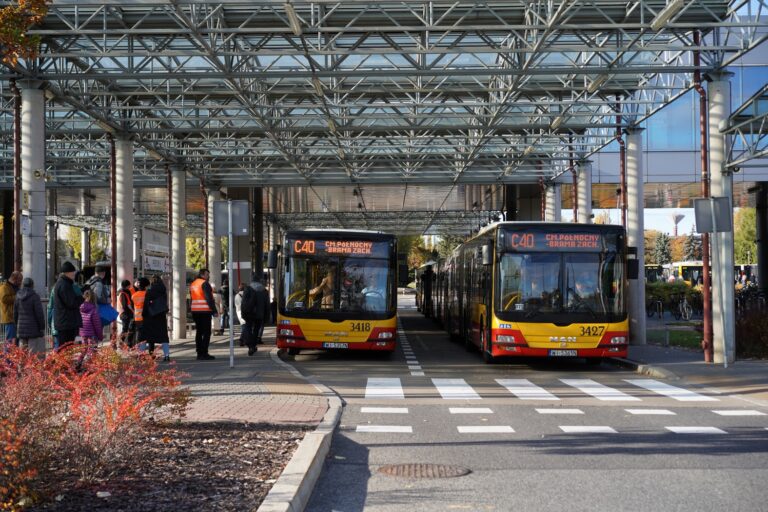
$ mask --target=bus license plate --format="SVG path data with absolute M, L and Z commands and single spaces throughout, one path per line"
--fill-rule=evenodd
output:
M 577 355 L 577 351 L 575 350 L 563 350 L 551 349 L 553 350 L 549 350 L 549 356 L 560 357 L 576 357 Z
M 323 343 L 323 348 L 327 348 L 332 349 L 330 348 L 341 349 L 347 349 L 348 347 L 348 343 L 330 342 L 325 342 L 327 343 Z

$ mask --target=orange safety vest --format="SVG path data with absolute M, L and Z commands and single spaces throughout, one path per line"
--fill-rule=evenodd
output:
M 137 291 L 132 295 L 132 299 L 134 304 L 134 322 L 143 322 L 143 310 L 145 299 L 146 291 Z
M 124 312 L 124 308 L 122 306 L 122 301 L 119 300 L 120 296 L 124 294 L 130 299 L 132 299 L 132 294 L 129 289 L 121 289 L 118 293 L 118 310 L 119 314 Z M 128 309 L 132 311 L 133 311 L 134 307 L 133 309 L 131 306 L 129 301 Z
M 196 278 L 190 285 L 191 311 L 194 312 L 212 312 L 205 297 L 202 286 L 206 281 L 201 278 Z

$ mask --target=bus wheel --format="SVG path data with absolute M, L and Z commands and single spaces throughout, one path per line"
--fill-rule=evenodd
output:
M 480 338 L 480 344 L 484 363 L 488 364 L 492 364 L 496 361 L 494 357 L 491 353 L 490 343 L 487 343 L 485 329 L 481 329 Z
M 292 356 L 294 356 L 299 355 L 300 351 L 300 349 L 298 348 L 288 348 L 288 354 Z

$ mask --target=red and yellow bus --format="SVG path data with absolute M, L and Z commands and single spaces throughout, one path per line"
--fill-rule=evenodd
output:
M 397 242 L 395 236 L 372 231 L 325 230 L 287 231 L 278 264 L 278 288 L 277 345 L 295 355 L 303 349 L 367 350 L 393 352 L 397 342 Z
M 491 225 L 456 250 L 445 266 L 444 323 L 452 338 L 463 341 L 468 349 L 478 348 L 488 363 L 500 356 L 556 357 L 582 357 L 593 363 L 607 357 L 626 357 L 628 340 L 627 287 L 627 252 L 625 229 L 619 226 L 531 222 L 504 222 Z

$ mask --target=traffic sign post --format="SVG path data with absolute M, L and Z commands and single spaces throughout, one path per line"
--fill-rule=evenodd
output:
M 228 269 L 229 281 L 228 285 L 229 329 L 230 368 L 234 368 L 234 330 L 233 326 L 234 314 L 234 287 L 232 282 L 233 270 L 233 242 L 234 236 L 246 236 L 250 234 L 249 224 L 250 214 L 248 202 L 243 200 L 228 200 L 224 201 L 214 201 L 214 236 L 228 236 Z

